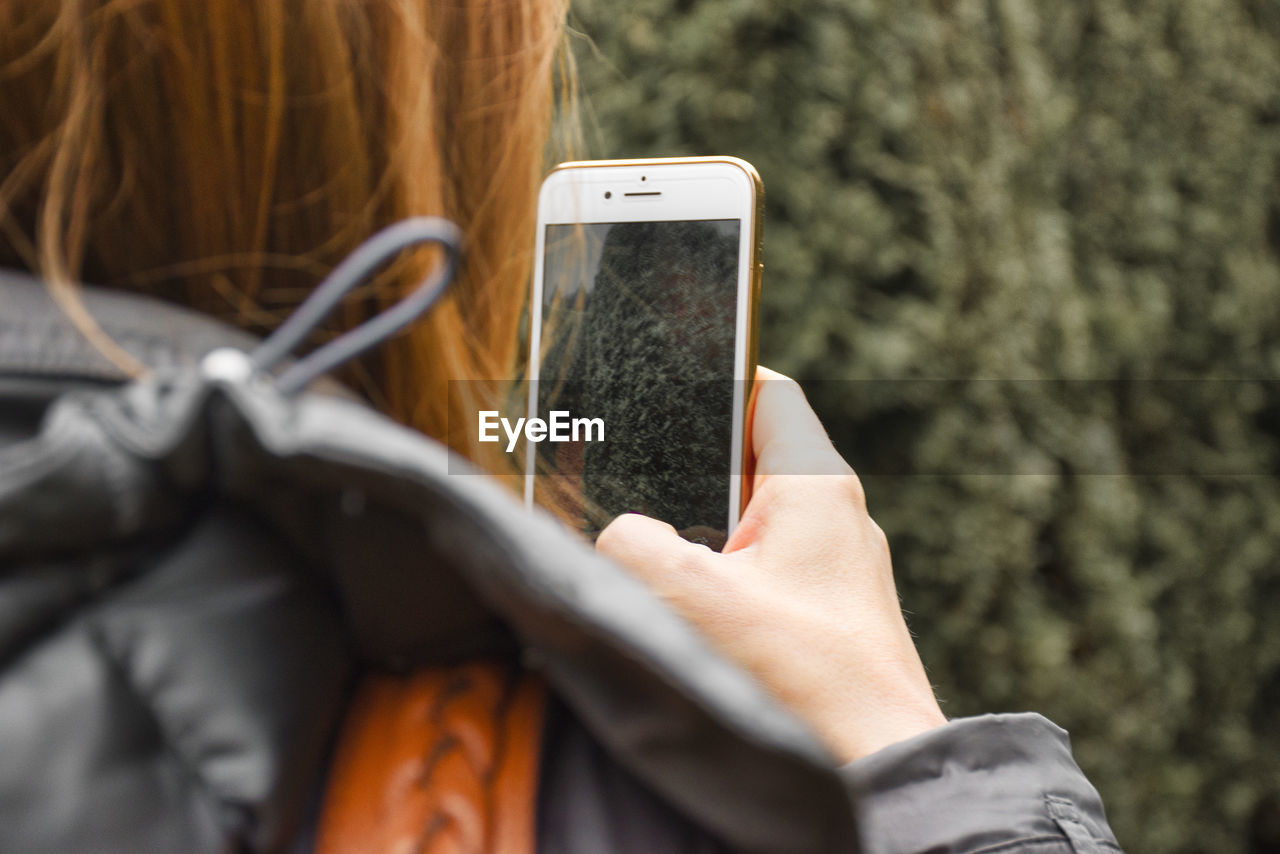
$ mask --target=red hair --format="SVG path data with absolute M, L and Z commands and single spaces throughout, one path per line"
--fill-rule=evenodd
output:
M 279 322 L 338 260 L 379 227 L 408 215 L 440 214 L 461 224 L 468 245 L 460 279 L 427 319 L 364 361 L 348 376 L 385 412 L 432 435 L 445 438 L 452 397 L 456 417 L 473 408 L 482 385 L 451 396 L 444 387 L 448 379 L 493 380 L 512 377 L 531 258 L 536 201 L 556 99 L 556 69 L 567 70 L 562 38 L 567 0 L 204 0 L 5 0 L 0 11 L 0 263 L 43 275 L 74 312 L 74 281 L 152 293 L 262 332 Z M 354 326 L 416 285 L 435 258 L 428 250 L 400 262 L 347 305 L 337 327 Z M 477 446 L 458 448 L 475 458 Z

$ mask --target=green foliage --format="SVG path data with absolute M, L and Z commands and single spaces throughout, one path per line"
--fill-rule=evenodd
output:
M 592 157 L 736 154 L 756 164 L 768 189 L 761 361 L 803 379 L 842 381 L 811 384 L 811 397 L 841 448 L 865 475 L 873 513 L 891 537 L 905 605 L 949 714 L 1038 709 L 1071 731 L 1077 758 L 1101 791 L 1122 844 L 1144 852 L 1261 851 L 1280 804 L 1280 368 L 1280 6 L 1272 0 L 689 0 L 582 1 L 577 8 L 578 45 Z M 1243 380 L 1233 383 L 1147 383 L 1152 379 Z

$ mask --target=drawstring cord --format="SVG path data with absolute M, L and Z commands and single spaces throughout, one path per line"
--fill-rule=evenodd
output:
M 376 233 L 347 256 L 282 324 L 247 357 L 238 351 L 217 350 L 207 355 L 203 363 L 205 375 L 226 378 L 268 374 L 291 354 L 349 292 L 362 283 L 382 264 L 409 247 L 433 242 L 445 250 L 444 260 L 419 287 L 395 305 L 312 352 L 283 371 L 274 383 L 281 395 L 293 396 L 319 377 L 382 342 L 424 315 L 436 302 L 454 278 L 462 250 L 462 232 L 454 223 L 439 217 L 417 217 L 400 221 Z

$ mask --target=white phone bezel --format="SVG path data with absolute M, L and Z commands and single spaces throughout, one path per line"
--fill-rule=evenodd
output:
M 750 322 L 757 207 L 757 182 L 747 165 L 733 159 L 701 159 L 680 161 L 587 162 L 561 165 L 544 180 L 539 196 L 534 272 L 530 302 L 530 341 L 528 417 L 536 416 L 536 390 L 540 367 L 543 273 L 546 229 L 548 225 L 654 221 L 741 220 L 740 230 L 734 363 L 734 390 L 728 518 L 728 534 L 732 533 L 739 521 L 743 487 L 741 465 L 745 435 L 746 392 L 750 351 Z M 528 507 L 534 506 L 534 447 L 530 443 L 525 452 L 525 500 Z

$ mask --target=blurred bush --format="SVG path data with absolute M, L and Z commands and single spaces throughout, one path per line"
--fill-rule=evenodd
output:
M 839 446 L 866 476 L 873 513 L 891 537 L 905 605 L 949 715 L 1038 709 L 1071 731 L 1077 758 L 1101 791 L 1121 841 L 1133 852 L 1280 851 L 1280 325 L 1280 5 L 1273 0 L 636 0 L 581 0 L 575 19 L 590 155 L 600 157 L 735 153 L 758 166 L 768 190 L 761 361 L 804 380 Z M 1150 385 L 1153 378 L 1202 381 Z

